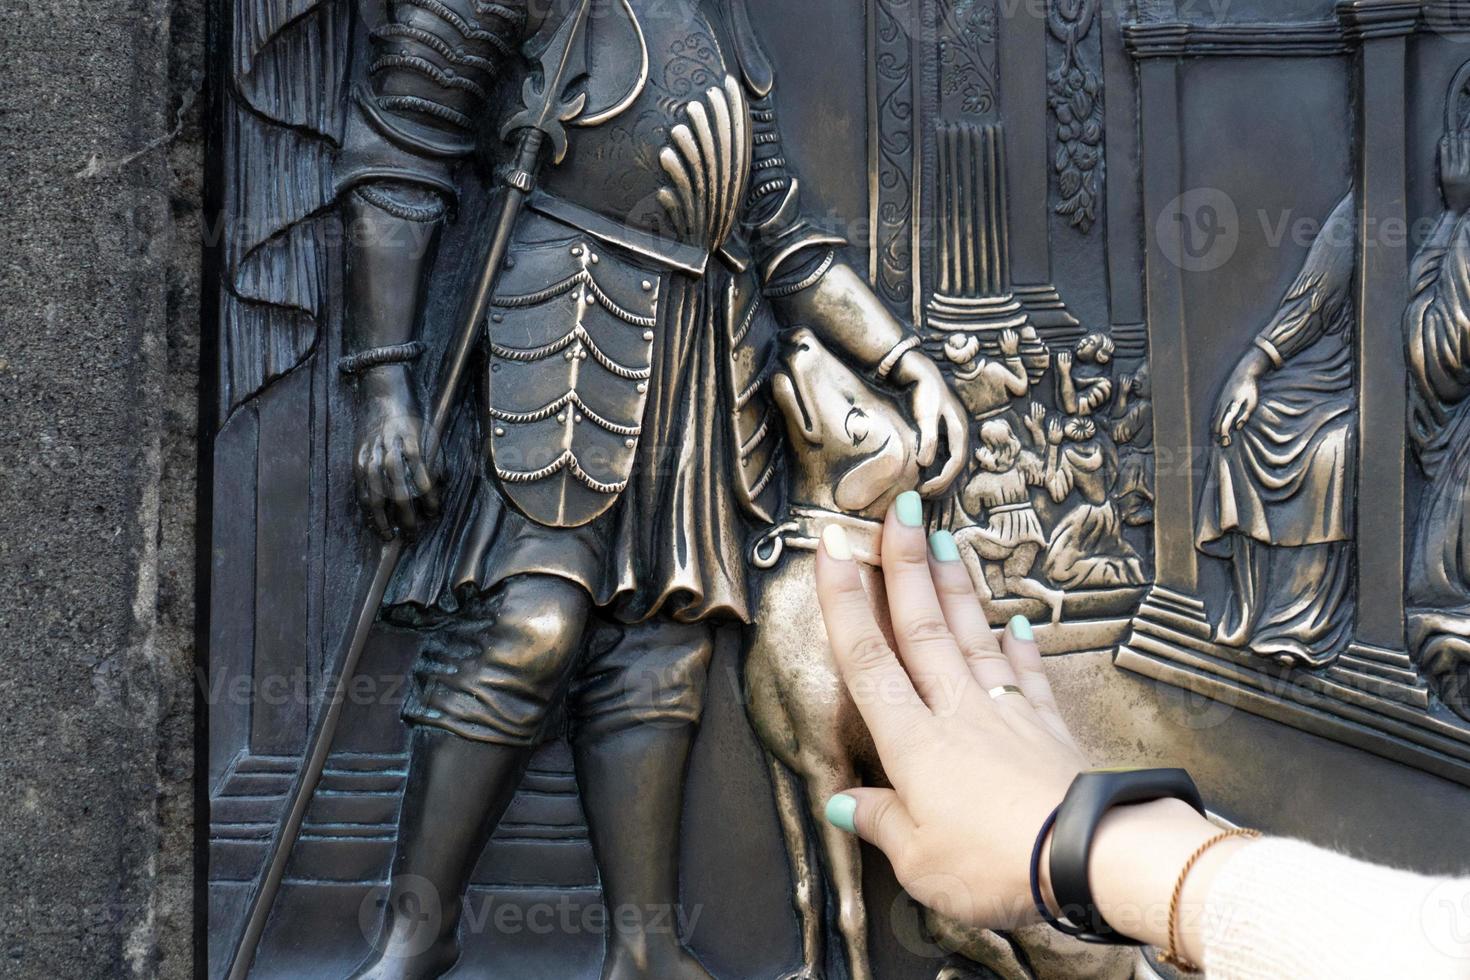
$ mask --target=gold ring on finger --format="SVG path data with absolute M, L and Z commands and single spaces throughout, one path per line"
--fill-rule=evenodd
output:
M 992 688 L 987 692 L 992 699 L 998 699 L 1006 695 L 1018 695 L 1024 697 L 1024 692 L 1016 685 L 1007 684 Z

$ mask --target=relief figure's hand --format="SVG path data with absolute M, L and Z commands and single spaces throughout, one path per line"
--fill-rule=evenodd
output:
M 1021 339 L 1019 334 L 1013 329 L 1008 328 L 1001 331 L 998 341 L 1000 351 L 1004 357 L 1013 357 L 1019 354 L 1021 346 Z
M 1045 427 L 1048 413 L 1045 405 L 1039 402 L 1033 402 L 1027 415 L 1023 417 L 1023 423 L 1032 437 L 1034 442 L 1038 444 L 1045 442 Z
M 1454 212 L 1464 212 L 1470 209 L 1470 136 L 1458 134 L 1444 137 L 1440 145 L 1440 179 L 1447 207 Z
M 944 492 L 961 472 L 968 454 L 969 433 L 966 412 L 936 364 L 920 351 L 914 349 L 903 356 L 893 373 L 894 382 L 908 389 L 911 413 L 919 432 L 918 459 L 921 466 L 928 467 L 938 461 L 942 463 L 940 473 L 923 484 L 919 491 L 928 498 Z M 940 460 L 941 436 L 948 454 Z
M 428 427 L 405 365 L 386 365 L 374 369 L 361 379 L 358 402 L 359 414 L 354 472 L 359 501 L 376 532 L 386 540 L 399 534 L 416 535 L 439 513 L 439 479 L 426 455 L 429 451 Z
M 1259 403 L 1259 380 L 1266 373 L 1270 363 L 1264 352 L 1254 346 L 1239 362 L 1226 383 L 1218 403 L 1213 431 L 1221 446 L 1229 447 L 1233 440 L 1234 433 L 1249 423 Z

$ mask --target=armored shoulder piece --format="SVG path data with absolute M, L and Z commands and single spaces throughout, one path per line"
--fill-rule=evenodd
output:
M 527 22 L 526 0 L 389 0 L 387 22 L 373 30 L 368 83 L 358 87 L 355 94 L 366 116 L 383 136 L 412 153 L 453 158 L 473 151 L 480 118 L 507 60 L 514 55 Z
M 811 224 L 802 211 L 799 182 L 786 156 L 772 95 L 769 91 L 751 104 L 753 139 L 752 169 L 745 215 L 745 226 L 768 294 L 789 295 L 814 285 L 831 266 L 834 259 L 833 248 L 845 245 L 846 241 Z

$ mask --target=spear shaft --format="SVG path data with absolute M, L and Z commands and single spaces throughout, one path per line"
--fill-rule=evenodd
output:
M 535 185 L 535 176 L 549 128 L 559 128 L 566 115 L 563 97 L 577 61 L 575 54 L 582 39 L 592 0 L 580 0 L 553 38 L 543 59 L 542 84 L 534 105 L 512 120 L 517 145 L 483 269 L 468 312 L 448 352 L 433 403 L 427 450 L 429 459 L 437 456 L 442 435 L 463 390 L 466 373 L 522 210 Z M 341 718 L 347 688 L 355 676 L 387 589 L 404 552 L 404 539 L 400 535 L 382 545 L 374 575 L 357 609 L 349 639 L 338 659 L 308 741 L 308 749 L 287 798 L 287 806 L 271 843 L 268 860 L 253 890 L 247 919 L 226 972 L 228 980 L 245 980 L 250 972 L 308 808 L 321 779 Z

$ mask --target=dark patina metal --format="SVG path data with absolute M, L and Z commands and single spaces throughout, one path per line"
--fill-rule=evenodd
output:
M 839 521 L 869 563 L 883 510 L 904 489 L 926 494 L 933 526 L 950 528 L 996 623 L 1028 615 L 1045 654 L 1100 665 L 1099 691 L 1137 674 L 1470 786 L 1467 524 L 1470 144 L 1470 8 L 1456 0 L 1241 0 L 1224 10 L 1173 0 L 556 0 L 220 1 L 224 201 L 211 587 L 210 872 L 211 976 L 410 977 L 477 975 L 632 978 L 1130 976 L 1134 953 L 1083 947 L 1043 928 L 979 933 L 913 907 L 875 856 L 820 819 L 828 794 L 882 774 L 827 661 L 810 568 L 822 527 Z M 1074 708 L 1083 731 L 1124 730 L 1113 702 Z M 1230 790 L 1228 765 L 1200 780 Z

